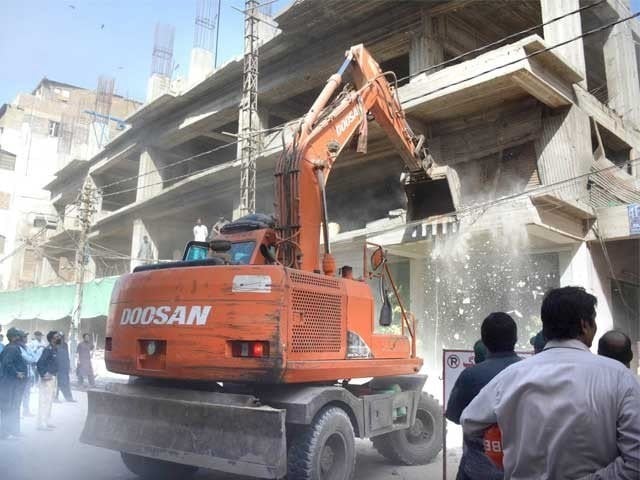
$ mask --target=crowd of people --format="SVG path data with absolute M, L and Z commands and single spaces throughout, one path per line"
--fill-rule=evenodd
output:
M 0 440 L 15 440 L 21 437 L 21 417 L 31 417 L 35 415 L 31 410 L 31 391 L 36 386 L 38 390 L 37 429 L 41 431 L 51 430 L 56 427 L 51 423 L 52 404 L 57 401 L 61 392 L 66 402 L 75 403 L 71 389 L 69 347 L 62 332 L 50 331 L 46 336 L 46 342 L 41 331 L 34 332 L 33 339 L 29 341 L 29 334 L 13 326 L 5 333 L 8 340 L 7 346 L 0 343 Z M 85 334 L 82 341 L 77 348 L 78 362 L 76 371 L 79 385 L 83 385 L 85 377 L 91 386 L 95 385 L 91 357 L 94 348 L 89 335 Z
M 640 382 L 629 368 L 633 357 L 630 338 L 621 331 L 609 331 L 599 339 L 597 356 L 589 352 L 596 333 L 596 298 L 579 287 L 565 287 L 552 290 L 545 295 L 541 307 L 542 331 L 530 340 L 536 353 L 532 358 L 522 359 L 514 351 L 517 340 L 517 325 L 507 313 L 491 313 L 481 325 L 481 342 L 476 343 L 476 365 L 464 370 L 456 381 L 446 407 L 446 417 L 463 427 L 463 453 L 458 472 L 457 480 L 542 479 L 640 479 Z
M 474 345 L 475 365 L 464 370 L 457 379 L 446 406 L 446 417 L 463 428 L 463 453 L 457 475 L 457 480 L 546 479 L 640 479 L 640 382 L 630 369 L 633 356 L 631 339 L 621 331 L 611 330 L 600 337 L 596 355 L 590 352 L 597 330 L 596 315 L 597 299 L 580 287 L 564 287 L 550 290 L 544 297 L 541 307 L 542 330 L 530 340 L 536 354 L 523 360 L 514 350 L 519 338 L 517 324 L 509 314 L 495 311 L 485 318 L 480 329 L 480 340 Z M 45 431 L 55 428 L 51 422 L 52 406 L 60 391 L 67 402 L 74 402 L 69 381 L 70 367 L 69 348 L 61 332 L 50 331 L 44 340 L 41 332 L 35 332 L 30 342 L 27 333 L 11 327 L 5 334 L 9 342 L 5 347 L 0 342 L 0 439 L 20 438 L 20 413 L 31 417 L 30 396 L 32 386 L 38 386 L 37 429 Z M 80 386 L 86 381 L 93 386 L 95 380 L 91 363 L 93 344 L 86 333 L 77 348 L 78 364 L 76 372 Z M 352 278 L 352 269 L 345 265 L 340 273 L 346 278 Z

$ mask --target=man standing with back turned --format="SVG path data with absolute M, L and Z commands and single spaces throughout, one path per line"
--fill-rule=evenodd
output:
M 500 372 L 510 365 L 521 360 L 514 351 L 517 340 L 517 326 L 512 317 L 502 312 L 494 312 L 485 318 L 481 327 L 481 340 L 487 351 L 486 359 L 479 363 L 462 371 L 451 392 L 446 409 L 446 417 L 459 425 L 462 412 L 477 395 L 483 387 L 487 384 Z M 498 470 L 484 453 L 482 438 L 464 437 L 464 451 L 458 471 L 457 480 L 500 479 L 504 476 L 502 471 Z
M 543 300 L 541 315 L 546 346 L 540 354 L 510 366 L 495 377 L 476 397 L 462 414 L 461 422 L 465 436 L 481 436 L 490 425 L 497 423 L 502 431 L 505 478 L 514 480 L 565 479 L 608 479 L 637 480 L 640 476 L 640 386 L 628 369 L 616 361 L 592 354 L 589 350 L 596 332 L 596 298 L 580 287 L 564 287 L 549 291 Z

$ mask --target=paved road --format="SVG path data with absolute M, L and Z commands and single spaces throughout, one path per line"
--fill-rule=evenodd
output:
M 34 417 L 23 419 L 22 428 L 25 437 L 17 441 L 0 441 L 0 477 L 4 480 L 135 480 L 135 476 L 129 473 L 120 460 L 118 453 L 81 444 L 78 440 L 86 414 L 86 395 L 81 392 L 74 392 L 79 403 L 54 404 L 53 421 L 57 427 L 56 431 L 46 432 L 37 431 Z M 402 467 L 390 466 L 371 446 L 370 441 L 358 441 L 358 456 L 355 480 L 380 480 L 390 478 L 400 480 L 429 480 L 442 478 L 442 459 L 440 454 L 432 464 L 416 467 Z M 245 480 L 242 477 L 211 471 L 200 471 L 195 480 Z M 459 448 L 448 454 L 448 478 L 454 478 L 460 452 Z M 32 397 L 32 405 L 36 403 L 35 393 Z

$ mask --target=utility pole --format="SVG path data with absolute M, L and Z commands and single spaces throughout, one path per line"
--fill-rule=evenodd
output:
M 78 201 L 78 219 L 80 226 L 80 230 L 75 259 L 75 282 L 76 286 L 75 290 L 74 307 L 72 315 L 69 340 L 71 367 L 74 368 L 76 363 L 75 354 L 78 343 L 78 334 L 81 318 L 81 310 L 83 295 L 85 268 L 85 264 L 88 252 L 88 234 L 91 227 L 92 219 L 93 215 L 96 211 L 95 202 L 95 191 L 89 177 L 87 177 L 82 188 Z
M 257 143 L 256 131 L 258 124 L 257 118 L 258 114 L 258 44 L 259 40 L 258 33 L 258 25 L 259 19 L 257 15 L 259 6 L 258 0 L 245 0 L 244 21 L 245 40 L 244 49 L 243 89 L 240 116 L 240 130 L 239 134 L 241 145 L 240 151 L 241 159 L 241 189 L 240 210 L 241 216 L 255 212 L 256 169 Z

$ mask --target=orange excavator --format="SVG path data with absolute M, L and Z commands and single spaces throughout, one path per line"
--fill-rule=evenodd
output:
M 105 362 L 110 371 L 132 376 L 129 384 L 111 384 L 88 393 L 89 411 L 81 441 L 119 451 L 129 470 L 144 478 L 182 478 L 201 467 L 262 478 L 349 480 L 355 469 L 355 438 L 370 438 L 380 453 L 394 462 L 412 465 L 430 462 L 442 448 L 441 408 L 433 398 L 422 392 L 426 377 L 419 374 L 423 361 L 416 356 L 416 325 L 400 301 L 381 246 L 367 245 L 364 252 L 365 281 L 337 278 L 335 260 L 331 256 L 325 186 L 333 165 L 345 147 L 355 141 L 358 151 L 365 153 L 368 125 L 374 118 L 393 143 L 409 171 L 409 182 L 435 181 L 429 177 L 430 164 L 423 137 L 414 134 L 405 119 L 392 72 L 384 72 L 361 44 L 350 48 L 339 71 L 333 75 L 297 129 L 293 139 L 276 165 L 276 217 L 253 214 L 226 225 L 212 242 L 188 242 L 182 261 L 142 266 L 119 279 L 113 290 L 107 324 Z M 389 326 L 393 321 L 389 290 L 395 294 L 401 328 L 379 332 L 375 325 Z M 348 67 L 354 83 L 337 92 Z

